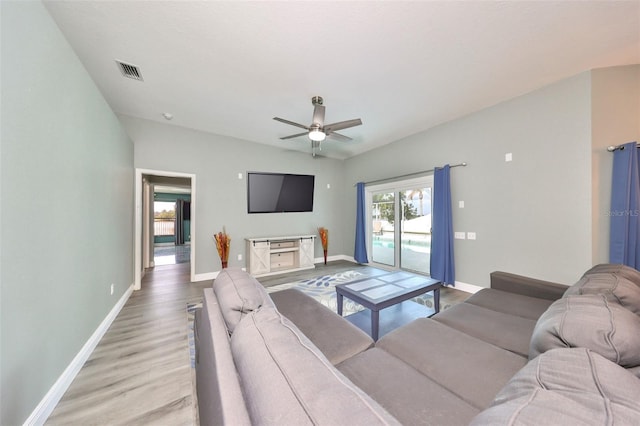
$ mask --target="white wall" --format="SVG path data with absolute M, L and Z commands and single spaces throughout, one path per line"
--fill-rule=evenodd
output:
M 122 116 L 121 121 L 135 143 L 135 168 L 196 174 L 196 189 L 195 242 L 196 248 L 195 271 L 197 275 L 218 271 L 221 266 L 212 235 L 225 227 L 232 240 L 228 265 L 244 267 L 246 259 L 244 239 L 250 237 L 317 234 L 317 227 L 324 226 L 330 230 L 329 255 L 344 254 L 344 240 L 354 237 L 342 234 L 343 188 L 342 181 L 344 166 L 343 161 L 320 157 L 313 158 L 311 154 L 286 150 L 233 138 L 201 132 L 162 123 Z M 246 202 L 246 171 L 298 173 L 315 175 L 314 212 L 294 213 L 248 214 Z M 317 238 L 315 250 L 316 257 L 322 257 L 322 248 Z M 243 261 L 237 261 L 237 254 L 243 254 Z M 243 180 L 238 179 L 238 173 L 243 173 Z
M 488 287 L 490 271 L 502 270 L 564 283 L 573 283 L 591 264 L 591 144 L 590 73 L 579 75 L 372 151 L 346 160 L 345 181 L 348 199 L 346 206 L 355 206 L 355 192 L 351 186 L 358 181 L 366 181 L 395 176 L 449 164 L 468 162 L 469 166 L 456 168 L 451 171 L 454 231 L 477 232 L 477 240 L 455 240 L 456 280 Z M 354 228 L 355 207 L 345 215 L 349 223 L 345 233 Z M 513 162 L 505 162 L 505 153 L 513 153 Z M 464 209 L 457 208 L 460 200 L 466 201 Z M 437 108 L 436 104 L 425 108 Z
M 1 2 L 2 107 L 1 116 L 1 185 L 2 205 L 1 228 L 1 364 L 2 392 L 0 425 L 16 425 L 24 422 L 133 282 L 133 146 L 109 107 L 41 2 L 6 2 Z M 111 282 L 116 289 L 110 296 Z

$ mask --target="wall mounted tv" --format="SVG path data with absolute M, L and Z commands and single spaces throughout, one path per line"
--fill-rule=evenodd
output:
M 315 176 L 309 175 L 251 172 L 247 172 L 247 197 L 248 213 L 266 213 L 299 212 L 309 212 L 313 210 L 314 190 L 314 184 Z

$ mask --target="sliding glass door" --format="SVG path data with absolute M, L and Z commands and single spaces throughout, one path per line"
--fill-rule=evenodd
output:
M 431 194 L 432 188 L 427 186 L 423 186 L 399 191 L 401 197 L 400 204 L 402 209 L 400 243 L 400 268 L 414 271 L 429 275 L 430 270 L 431 222 Z
M 371 219 L 371 250 L 373 263 L 374 262 L 389 266 L 395 266 L 395 225 L 396 221 L 395 196 L 394 192 L 377 192 L 372 194 Z
M 366 189 L 369 202 L 369 244 L 372 262 L 385 266 L 408 270 L 429 275 L 431 236 L 431 220 L 432 176 L 422 178 L 371 187 Z

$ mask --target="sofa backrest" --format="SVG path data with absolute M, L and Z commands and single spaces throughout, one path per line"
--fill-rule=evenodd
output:
M 245 404 L 231 351 L 228 331 L 222 316 L 218 299 L 212 289 L 204 289 L 203 308 L 196 316 L 196 321 L 194 325 L 194 332 L 196 352 L 196 380 L 200 421 L 200 425 L 250 425 L 251 423 Z
M 366 425 L 400 424 L 390 414 L 336 369 L 311 341 L 290 321 L 274 308 L 266 306 L 247 314 L 237 326 L 231 338 L 231 350 L 243 387 L 243 391 L 252 423 L 270 425 L 335 425 L 339 424 Z

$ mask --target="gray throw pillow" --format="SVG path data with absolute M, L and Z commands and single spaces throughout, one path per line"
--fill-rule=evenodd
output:
M 529 358 L 533 359 L 540 354 L 555 348 L 580 347 L 588 348 L 615 363 L 625 367 L 632 367 L 640 365 L 640 317 L 625 309 L 616 303 L 608 300 L 605 295 L 582 295 L 580 296 L 568 296 L 554 302 L 539 318 L 534 329 L 530 343 Z
M 582 277 L 589 275 L 601 273 L 607 273 L 621 276 L 636 284 L 638 286 L 640 286 L 640 271 L 626 265 L 620 264 L 600 264 L 593 267 L 584 273 Z
M 263 286 L 253 277 L 245 271 L 239 268 L 226 268 L 221 271 L 213 282 L 213 289 L 218 300 L 225 323 L 230 334 L 232 333 L 237 325 L 245 315 L 259 308 L 264 305 L 275 306 Z
M 585 348 L 554 349 L 543 354 L 531 361 L 517 373 L 498 394 L 490 407 L 475 417 L 471 424 L 475 426 L 486 425 L 633 425 L 640 424 L 640 406 L 637 399 L 640 394 L 640 381 L 628 371 Z
M 599 294 L 606 295 L 609 300 L 615 301 L 636 314 L 640 315 L 640 287 L 628 279 L 623 276 L 610 273 L 596 273 L 594 272 L 584 276 L 575 284 L 569 287 L 566 291 L 563 297 L 574 295 Z

